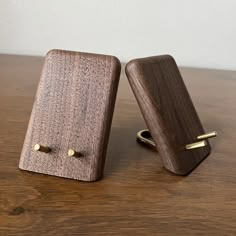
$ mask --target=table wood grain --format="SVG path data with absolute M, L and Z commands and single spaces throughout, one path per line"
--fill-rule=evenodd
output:
M 43 58 L 26 56 L 0 55 L 0 62 L 0 232 L 1 236 L 12 235 L 133 235 L 236 235 L 236 117 L 236 71 L 229 71 L 187 68 L 181 68 L 181 72 L 201 120 L 206 131 L 217 130 L 219 134 L 217 138 L 210 141 L 212 146 L 212 153 L 187 177 L 173 175 L 164 169 L 157 153 L 142 146 L 136 142 L 135 136 L 137 131 L 146 127 L 138 106 L 126 78 L 123 69 L 121 78 L 109 142 L 104 177 L 101 181 L 90 183 L 38 174 L 19 170 L 19 159 L 36 90 L 42 67 Z

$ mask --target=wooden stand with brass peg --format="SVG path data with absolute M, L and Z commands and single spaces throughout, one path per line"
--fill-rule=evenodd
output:
M 46 56 L 45 61 L 29 123 L 20 159 L 19 168 L 23 170 L 61 177 L 85 181 L 94 181 L 99 180 L 103 176 L 104 164 L 106 156 L 106 152 L 119 80 L 121 66 L 119 60 L 113 56 L 97 54 L 59 50 L 55 49 L 48 52 Z M 78 150 L 82 150 L 82 154 Z
M 186 87 L 183 80 L 174 58 L 169 55 L 164 55 L 135 59 L 129 62 L 126 66 L 126 74 L 138 103 L 143 116 L 149 130 L 142 130 L 137 133 L 137 140 L 158 151 L 164 166 L 167 170 L 179 175 L 187 175 L 205 158 L 210 154 L 211 148 L 208 139 L 217 135 L 216 132 L 205 133 L 202 125 Z

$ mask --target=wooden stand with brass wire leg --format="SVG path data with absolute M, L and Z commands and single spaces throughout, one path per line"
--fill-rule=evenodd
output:
M 151 137 L 148 130 L 140 131 L 137 135 L 139 140 L 149 146 L 154 148 L 158 147 L 158 152 L 165 168 L 173 173 L 180 175 L 187 175 L 203 161 L 211 153 L 211 146 L 207 139 L 216 136 L 216 132 L 205 133 L 203 126 L 199 118 L 174 58 L 169 55 L 162 55 L 150 57 L 134 59 L 127 64 L 125 69 L 127 77 L 131 86 L 147 126 L 150 131 Z

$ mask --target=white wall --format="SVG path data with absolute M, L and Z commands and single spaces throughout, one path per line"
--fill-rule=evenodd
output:
M 179 65 L 202 67 L 220 68 L 236 70 L 236 0 L 231 0 L 0 0 L 0 53 L 42 55 L 52 48 L 61 48 L 73 50 L 113 54 L 123 61 L 127 61 L 133 58 L 168 53 L 175 57 Z

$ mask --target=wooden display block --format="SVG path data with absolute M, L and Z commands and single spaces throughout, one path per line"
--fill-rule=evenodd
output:
M 33 108 L 19 164 L 20 169 L 51 175 L 87 181 L 96 181 L 102 177 L 104 164 L 117 90 L 121 66 L 119 60 L 112 56 L 60 50 L 50 50 L 46 57 Z
M 216 136 L 216 132 L 205 134 L 204 130 L 193 104 L 175 61 L 171 56 L 167 55 L 136 59 L 129 62 L 126 67 L 126 73 L 131 86 L 147 125 L 149 130 L 140 131 L 137 136 L 140 141 L 158 149 L 164 165 L 166 169 L 176 174 L 182 175 L 186 175 L 192 170 L 210 153 L 211 149 L 210 145 L 207 139 Z

